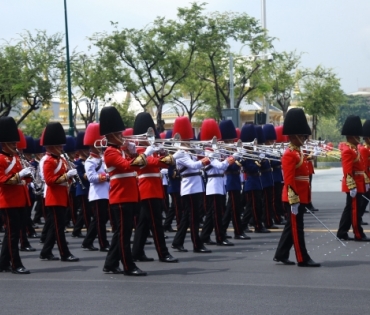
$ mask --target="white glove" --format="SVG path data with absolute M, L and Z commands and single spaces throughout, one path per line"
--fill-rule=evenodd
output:
M 259 156 L 260 159 L 264 159 L 265 158 L 265 154 L 264 153 L 260 153 Z
M 365 184 L 366 188 L 366 191 L 369 191 L 370 187 L 370 184 Z
M 75 169 L 71 169 L 73 170 L 69 170 L 67 173 L 67 178 L 70 178 L 76 175 L 77 175 L 77 170 Z
M 136 147 L 135 143 L 129 142 L 127 144 L 127 148 L 129 153 L 132 154 L 136 153 Z
M 19 177 L 22 178 L 27 177 L 25 176 L 30 176 L 32 173 L 32 168 L 30 167 L 29 167 L 22 169 L 19 173 Z
M 350 191 L 350 195 L 353 199 L 355 197 L 357 193 L 357 189 L 355 188 L 353 189 L 351 189 Z
M 148 146 L 145 151 L 145 153 L 144 151 L 145 156 L 151 156 L 154 152 L 154 147 L 152 146 Z
M 177 151 L 177 152 L 173 154 L 173 157 L 175 160 L 182 157 L 183 155 L 183 151 Z
M 31 189 L 35 189 L 35 186 L 33 182 L 32 181 L 29 185 Z
M 235 160 L 239 160 L 242 156 L 242 154 L 240 153 L 235 153 L 231 156 L 233 156 Z
M 299 214 L 298 213 L 298 210 L 300 203 L 295 203 L 297 204 L 292 204 L 291 207 L 291 213 L 295 215 Z

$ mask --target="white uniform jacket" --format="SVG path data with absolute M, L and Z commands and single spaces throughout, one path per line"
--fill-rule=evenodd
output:
M 175 156 L 176 162 L 176 166 L 182 178 L 181 183 L 181 193 L 180 191 L 181 196 L 198 193 L 204 192 L 204 185 L 200 170 L 203 166 L 202 161 L 195 161 L 194 157 L 182 150 L 175 153 L 174 158 Z
M 90 183 L 89 192 L 89 196 L 88 194 L 89 201 L 104 199 L 109 199 L 109 182 L 100 180 L 102 178 L 101 174 L 106 174 L 105 169 L 106 167 L 104 162 L 99 158 L 90 156 L 85 162 L 85 171 L 88 179 Z M 100 168 L 96 169 L 99 165 L 100 163 Z
M 229 164 L 227 160 L 225 159 L 224 161 L 220 162 L 219 160 L 215 159 L 211 159 L 211 163 L 207 166 L 205 168 L 207 181 L 206 190 L 206 195 L 222 194 L 223 195 L 226 193 L 224 181 L 224 173 L 227 168 L 228 168 Z

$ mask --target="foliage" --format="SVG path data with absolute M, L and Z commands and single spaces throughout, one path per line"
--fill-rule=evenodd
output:
M 346 119 L 349 115 L 355 115 L 359 116 L 363 120 L 370 119 L 370 102 L 369 98 L 361 96 L 350 96 L 345 97 L 347 98 L 340 104 L 338 108 L 337 121 L 337 127 L 340 131 Z
M 134 125 L 136 115 L 135 114 L 133 111 L 129 110 L 129 101 L 125 101 L 121 103 L 114 102 L 113 101 L 112 106 L 116 107 L 122 118 L 125 126 L 127 128 L 132 128 Z
M 43 109 L 42 109 L 38 111 L 34 111 L 21 123 L 20 127 L 25 135 L 30 136 L 34 138 L 40 138 L 43 130 L 49 121 L 51 117 L 50 113 Z
M 322 138 L 320 139 L 326 140 L 326 143 L 331 142 L 333 143 L 336 148 L 338 144 L 338 143 L 342 141 L 343 141 L 343 136 L 341 136 L 341 128 L 338 128 L 337 123 L 337 121 L 331 118 L 326 118 L 324 117 L 319 120 L 317 128 L 317 139 Z

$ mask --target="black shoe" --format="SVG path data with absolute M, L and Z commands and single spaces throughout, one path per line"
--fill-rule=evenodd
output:
M 118 267 L 112 268 L 104 267 L 103 270 L 103 272 L 107 273 L 112 272 L 114 274 L 123 274 L 123 270 L 122 270 Z
M 279 229 L 279 227 L 275 225 L 270 225 L 272 226 L 267 226 L 267 229 Z
M 42 255 L 40 254 L 39 258 L 42 260 L 54 261 L 58 261 L 60 259 L 59 257 L 55 257 L 53 254 L 47 255 Z
M 255 228 L 254 233 L 269 233 L 271 232 L 267 229 L 263 227 L 264 228 L 256 229 Z
M 273 261 L 277 262 L 281 262 L 285 265 L 295 265 L 295 262 L 291 261 L 288 259 L 278 259 L 274 257 L 273 260 Z
M 44 244 L 45 242 L 45 240 L 41 239 L 39 241 L 40 244 Z
M 145 245 L 151 245 L 153 243 L 151 241 L 147 241 L 146 240 Z
M 70 224 L 72 223 L 67 223 L 69 224 L 66 224 L 66 228 L 72 229 L 73 227 L 74 229 L 74 225 Z
M 361 242 L 366 242 L 370 241 L 370 238 L 369 238 L 365 236 L 361 237 L 363 238 L 357 239 L 356 238 L 353 240 Z
M 83 238 L 86 236 L 82 234 L 83 233 L 75 234 L 73 233 L 70 235 L 74 238 Z
M 187 252 L 189 251 L 182 246 L 171 245 L 173 246 L 170 246 L 174 249 L 178 250 L 180 252 Z
M 24 267 L 23 266 L 21 267 L 17 267 L 19 268 L 12 269 L 12 273 L 15 274 L 30 274 L 30 271 Z
M 81 245 L 81 248 L 86 249 L 90 251 L 98 251 L 98 248 L 94 247 L 93 245 L 89 245 L 87 246 Z
M 217 243 L 217 246 L 233 246 L 235 245 L 226 239 L 224 241 Z
M 33 234 L 28 235 L 28 238 L 35 239 L 35 238 L 39 238 L 40 237 L 37 233 L 33 233 Z
M 244 233 L 252 233 L 253 231 L 248 228 L 245 228 L 244 231 Z
M 362 219 L 360 223 L 362 225 L 368 225 L 368 223 L 363 221 Z
M 20 252 L 21 251 L 33 252 L 37 250 L 31 246 L 26 246 L 28 247 L 24 247 L 20 248 Z
M 40 227 L 38 225 L 34 224 L 32 224 L 32 228 L 34 229 L 38 229 Z
M 226 234 L 225 237 L 227 239 L 232 239 L 232 236 L 230 236 Z
M 134 261 L 147 262 L 151 262 L 155 260 L 153 258 L 149 258 L 144 254 L 143 256 L 137 257 L 132 257 Z
M 37 220 L 35 221 L 34 219 L 33 224 L 43 224 L 41 220 Z
M 211 240 L 209 240 L 203 243 L 210 246 L 215 245 L 216 245 L 218 244 L 214 241 L 210 239 Z
M 306 262 L 298 262 L 298 266 L 301 267 L 319 267 L 322 265 L 319 263 L 314 262 L 312 259 L 310 259 Z
M 62 258 L 64 257 L 61 257 L 61 261 L 68 262 L 75 262 L 79 261 L 79 258 L 78 258 L 73 255 L 71 255 L 67 257 Z
M 0 269 L 0 272 L 12 272 L 12 268 L 9 266 L 5 267 L 1 267 Z
M 203 247 L 197 249 L 193 249 L 193 252 L 196 253 L 211 253 L 212 251 L 203 246 Z
M 171 226 L 167 228 L 164 228 L 164 232 L 176 232 L 176 230 L 174 230 Z
M 178 261 L 178 259 L 174 258 L 172 255 L 168 254 L 167 256 L 163 258 L 159 258 L 159 261 L 169 263 L 177 263 Z
M 276 225 L 286 225 L 287 221 L 284 219 L 283 219 L 279 222 L 275 222 Z
M 250 237 L 243 233 L 244 234 L 239 235 L 235 235 L 234 238 L 235 239 L 249 240 L 252 238 Z
M 131 270 L 123 271 L 123 274 L 129 276 L 146 276 L 147 274 L 147 273 L 143 271 L 136 267 L 135 268 Z
M 339 237 L 338 235 L 338 237 L 340 240 L 345 241 L 352 241 L 355 239 L 352 237 L 350 237 L 346 235 L 346 236 Z
M 98 251 L 103 252 L 108 252 L 109 251 L 109 247 L 104 247 L 106 248 L 100 248 L 100 250 Z

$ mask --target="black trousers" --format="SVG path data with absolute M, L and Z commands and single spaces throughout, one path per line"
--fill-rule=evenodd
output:
M 262 190 L 253 190 L 248 192 L 247 193 L 247 217 L 252 217 L 253 219 L 253 224 L 257 230 L 263 228 L 262 221 L 262 211 L 263 213 L 262 204 L 262 199 L 263 197 Z
M 108 220 L 108 215 L 109 199 L 101 199 L 99 200 L 95 200 L 90 202 L 89 208 L 91 209 L 93 214 L 93 218 L 90 224 L 83 242 L 82 245 L 85 247 L 92 245 L 96 237 L 98 236 L 98 239 L 100 248 L 105 248 L 109 247 L 109 242 L 107 241 L 107 237 L 106 224 Z
M 274 217 L 273 206 L 273 200 L 274 196 L 273 191 L 273 186 L 263 188 L 262 194 L 263 196 L 263 212 L 262 219 L 264 223 L 267 228 L 272 226 L 274 222 L 273 221 Z
M 56 240 L 61 258 L 68 258 L 71 254 L 67 245 L 64 229 L 65 229 L 65 223 L 66 207 L 58 206 L 54 206 L 52 207 L 47 207 L 48 215 L 48 220 L 50 225 L 47 231 L 46 239 L 43 247 L 41 251 L 40 255 L 47 256 L 52 254 L 52 250 Z
M 357 193 L 355 198 L 352 198 L 349 193 L 347 193 L 346 200 L 346 204 L 342 214 L 337 233 L 338 238 L 348 238 L 348 232 L 352 224 L 353 231 L 356 239 L 360 239 L 366 236 L 360 223 L 361 221 L 361 214 L 358 207 L 364 198 L 363 198 L 361 193 Z
M 166 217 L 167 216 L 170 206 L 168 190 L 168 185 L 163 185 L 164 194 L 164 198 L 162 200 L 162 207 L 163 211 L 166 213 Z
M 20 232 L 22 211 L 25 209 L 23 208 L 9 208 L 7 209 L 2 209 L 3 218 L 5 227 L 5 232 L 3 240 L 2 245 L 0 256 L 0 268 L 4 269 L 10 266 L 14 269 L 18 268 L 23 266 L 19 253 L 18 243 L 19 243 Z
M 31 218 L 32 206 L 27 206 L 26 209 L 25 226 L 27 235 L 31 235 L 36 233 L 36 232 L 33 226 L 33 222 Z
M 280 223 L 282 217 L 286 217 L 286 214 L 283 205 L 282 199 L 282 195 L 283 183 L 279 182 L 275 182 L 274 185 L 273 189 L 274 191 L 274 203 L 273 203 L 275 218 L 276 223 Z
M 243 234 L 243 230 L 241 220 L 241 194 L 239 190 L 231 190 L 233 191 L 228 191 L 228 196 L 226 208 L 222 221 L 223 228 L 226 235 L 226 232 L 231 219 L 233 225 L 234 231 L 234 235 L 239 235 Z
M 182 215 L 183 213 L 182 200 L 180 194 L 181 193 L 170 193 L 172 201 L 170 207 L 164 223 L 164 228 L 166 229 L 171 227 L 174 218 L 176 217 L 176 226 L 178 230 L 180 225 Z
M 224 195 L 218 194 L 212 195 L 207 195 L 207 210 L 205 222 L 203 226 L 202 231 L 200 238 L 202 242 L 207 242 L 210 238 L 214 226 L 215 231 L 216 243 L 220 243 L 225 240 L 225 231 L 222 224 L 222 211 L 224 207 Z
M 44 214 L 43 202 L 43 198 L 44 199 L 42 195 L 35 195 L 35 200 L 34 202 L 36 203 L 34 211 L 35 211 L 34 217 L 33 220 L 35 223 L 39 223 L 41 221 L 41 217 L 44 217 L 45 221 L 46 219 L 46 218 Z
M 204 192 L 182 196 L 183 214 L 181 219 L 180 226 L 175 236 L 172 244 L 175 246 L 183 246 L 187 230 L 190 225 L 191 238 L 193 245 L 194 249 L 202 248 L 203 244 L 200 239 L 199 234 L 199 222 L 200 216 L 199 212 L 202 205 L 201 205 L 204 201 Z
M 45 242 L 48 232 L 52 224 L 52 214 L 51 216 L 49 207 L 44 207 L 45 219 L 45 224 L 44 224 L 40 238 L 40 241 Z M 43 201 L 44 203 L 44 200 Z
M 72 234 L 76 235 L 81 234 L 81 231 L 84 225 L 85 225 L 88 230 L 91 221 L 91 217 L 92 215 L 87 195 L 81 195 L 76 198 L 78 200 L 79 204 L 77 214 L 77 220 L 74 226 Z
M 115 230 L 111 242 L 110 248 L 107 254 L 105 262 L 104 267 L 109 268 L 115 268 L 119 267 L 119 261 L 121 261 L 123 265 L 124 270 L 127 271 L 134 269 L 136 266 L 134 262 L 132 257 L 130 243 L 130 239 L 132 234 L 133 222 L 133 216 L 135 208 L 136 203 L 123 203 L 110 205 L 111 218 L 115 227 Z
M 30 206 L 28 206 L 23 208 L 19 210 L 20 216 L 20 244 L 21 248 L 29 247 L 30 245 L 27 235 L 27 222 L 29 218 L 30 220 L 29 211 Z M 33 231 L 35 230 L 32 227 Z
M 147 238 L 149 234 L 149 229 L 151 230 L 156 250 L 160 259 L 164 258 L 169 255 L 168 249 L 165 242 L 163 225 L 162 224 L 162 206 L 163 200 L 160 198 L 151 198 L 149 199 L 145 199 L 141 201 L 141 206 L 138 223 L 135 232 L 134 241 L 132 249 L 132 253 L 133 257 L 140 257 L 145 254 L 144 249 L 145 243 Z
M 284 206 L 288 215 L 287 216 L 287 222 L 282 233 L 275 255 L 278 260 L 287 259 L 289 258 L 289 253 L 292 246 L 294 245 L 297 262 L 306 262 L 311 259 L 307 251 L 305 244 L 304 233 L 304 218 L 305 208 L 307 205 L 301 203 L 298 209 L 298 214 L 296 215 L 291 214 L 291 207 L 289 203 L 284 202 Z

